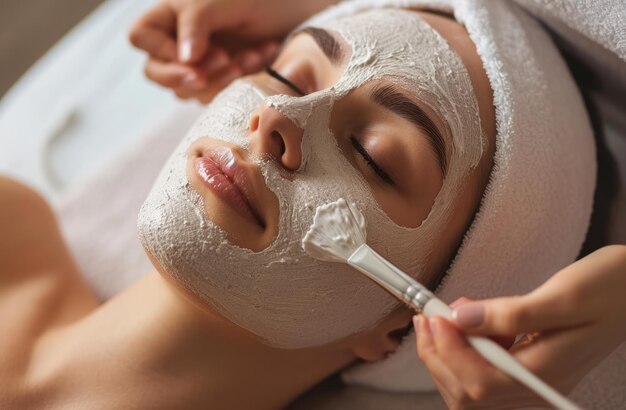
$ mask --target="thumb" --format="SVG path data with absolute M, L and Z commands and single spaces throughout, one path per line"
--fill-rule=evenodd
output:
M 196 63 L 204 58 L 209 47 L 209 38 L 211 30 L 211 23 L 207 12 L 199 8 L 188 7 L 179 11 L 177 18 L 177 31 L 178 57 L 180 62 L 190 64 Z
M 461 329 L 469 333 L 487 335 L 513 335 L 567 327 L 575 324 L 576 314 L 569 309 L 565 309 L 563 305 L 553 298 L 547 298 L 534 292 L 523 296 L 504 297 L 485 300 L 468 302 L 455 307 L 452 314 L 453 322 Z

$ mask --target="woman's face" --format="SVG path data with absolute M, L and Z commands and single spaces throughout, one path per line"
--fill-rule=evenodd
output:
M 446 247 L 449 236 L 469 219 L 473 211 L 464 199 L 470 180 L 484 149 L 477 101 L 472 87 L 476 74 L 430 26 L 442 23 L 437 16 L 428 24 L 409 11 L 380 10 L 296 34 L 286 45 L 272 69 L 233 84 L 217 97 L 169 161 L 141 211 L 139 224 L 141 240 L 158 267 L 222 315 L 278 347 L 298 347 L 323 344 L 371 327 L 391 311 L 397 302 L 350 268 L 312 260 L 301 250 L 301 242 L 317 206 L 344 197 L 357 205 L 368 222 L 368 243 L 402 268 L 417 276 L 436 263 L 437 246 Z M 388 32 L 393 26 L 407 38 Z
M 334 103 L 330 124 L 330 130 L 345 157 L 361 175 L 384 212 L 398 225 L 411 228 L 417 227 L 428 214 L 441 187 L 447 162 L 445 126 L 431 108 L 408 95 L 390 80 L 378 80 L 365 84 Z M 254 159 L 271 159 L 281 166 L 286 177 L 299 171 L 302 160 L 302 140 L 304 131 L 279 111 L 263 101 L 252 115 L 249 122 L 249 144 L 246 152 L 230 145 L 239 166 L 248 169 L 254 180 L 254 193 L 240 203 L 251 206 L 232 206 L 205 180 L 205 167 L 202 160 L 203 152 L 214 147 L 224 147 L 223 141 L 207 137 L 199 139 L 190 147 L 188 159 L 188 177 L 195 190 L 206 195 L 205 206 L 213 220 L 229 232 L 233 241 L 238 245 L 258 251 L 268 246 L 278 233 L 279 206 L 276 198 L 266 186 L 254 163 Z M 288 42 L 271 69 L 250 77 L 249 80 L 269 95 L 284 94 L 296 97 L 310 94 L 332 87 L 340 78 L 350 57 L 350 48 L 340 36 L 332 32 L 319 29 L 306 29 Z

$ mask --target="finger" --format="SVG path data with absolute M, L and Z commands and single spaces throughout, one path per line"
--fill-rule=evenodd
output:
M 200 89 L 206 87 L 206 81 L 195 71 L 189 67 L 178 63 L 166 62 L 155 59 L 149 59 L 145 66 L 145 75 L 151 80 L 162 86 L 169 88 L 178 88 L 183 87 L 189 89 Z
M 527 390 L 514 380 L 490 364 L 471 347 L 459 331 L 449 322 L 442 318 L 431 318 L 429 321 L 436 350 L 441 361 L 456 377 L 471 400 L 478 401 L 484 401 L 488 399 L 492 399 L 496 396 L 513 391 L 519 391 L 527 395 Z
M 470 299 L 464 296 L 463 296 L 453 301 L 449 306 L 452 308 L 456 308 L 457 306 L 461 306 L 461 305 L 472 301 L 472 299 Z
M 260 54 L 261 53 L 263 60 L 265 64 L 271 64 L 275 60 L 278 55 L 280 48 L 280 44 L 275 41 L 265 42 L 259 49 Z
M 239 66 L 242 70 L 244 74 L 248 74 L 256 72 L 260 70 L 263 66 L 264 61 L 263 57 L 259 51 L 251 49 L 249 49 L 241 52 L 236 55 L 234 60 Z
M 200 102 L 207 103 L 211 101 L 214 97 L 234 80 L 241 77 L 243 74 L 241 70 L 237 67 L 230 67 L 225 69 L 223 73 L 219 75 L 211 81 L 211 87 L 204 94 L 197 97 Z
M 166 61 L 176 61 L 177 57 L 176 44 L 172 38 L 160 30 L 148 27 L 140 27 L 131 33 L 130 40 L 133 45 L 137 48 L 146 51 L 149 55 L 151 57 Z
M 533 337 L 530 342 L 514 346 L 512 351 L 521 363 L 530 370 L 544 380 L 548 381 L 552 386 L 565 393 L 569 392 L 575 385 L 611 351 L 614 346 L 603 347 L 604 343 L 594 343 L 597 339 L 604 339 L 598 328 L 594 326 L 584 326 L 573 329 L 569 329 L 565 332 L 552 332 Z
M 545 330 L 562 328 L 580 324 L 581 319 L 572 314 L 572 308 L 567 304 L 561 303 L 562 295 L 542 292 L 532 293 L 522 296 L 506 297 L 465 303 L 453 309 L 452 317 L 455 324 L 460 328 L 469 333 L 487 335 L 513 335 Z
M 213 47 L 209 52 L 202 62 L 198 63 L 198 69 L 202 71 L 206 76 L 209 79 L 213 78 L 217 73 L 223 70 L 229 66 L 232 62 L 230 57 L 224 49 L 217 47 Z
M 557 273 L 538 289 L 524 296 L 509 298 L 501 298 L 464 305 L 455 310 L 454 317 L 457 324 L 468 332 L 487 334 L 491 333 L 500 334 L 528 333 L 535 331 L 563 329 L 588 324 L 601 317 L 606 308 L 606 301 L 611 299 L 594 297 L 599 294 L 606 295 L 613 295 L 616 289 L 624 288 L 618 283 L 613 283 L 609 280 L 597 280 L 600 273 L 612 272 L 616 269 L 623 269 L 624 255 L 621 248 L 603 248 L 567 267 Z M 483 305 L 483 308 L 474 306 Z
M 249 48 L 242 51 L 237 54 L 234 59 L 234 62 L 240 66 L 245 75 L 260 71 L 264 66 L 269 65 L 275 60 L 279 50 L 279 46 L 277 42 L 270 41 L 272 42 L 267 42 L 260 46 L 253 48 Z
M 160 29 L 170 34 L 174 34 L 176 30 L 176 13 L 167 2 L 160 2 L 152 8 L 147 11 L 139 20 L 140 23 L 147 26 Z
M 182 99 L 195 99 L 203 103 L 208 103 L 224 88 L 232 81 L 237 78 L 241 77 L 242 73 L 240 69 L 236 67 L 230 67 L 219 72 L 215 77 L 210 80 L 204 88 L 197 90 L 193 90 L 184 87 L 178 88 L 174 90 L 177 96 Z
M 453 374 L 438 357 L 437 350 L 430 331 L 428 321 L 422 314 L 414 318 L 414 325 L 416 329 L 417 345 L 417 349 L 418 355 L 429 371 L 432 378 L 447 403 L 450 398 L 458 398 L 462 393 L 461 385 Z
M 488 337 L 505 349 L 509 349 L 515 343 L 516 337 L 517 336 L 491 336 L 491 335 Z
M 208 18 L 208 13 L 203 9 L 195 7 L 188 7 L 181 10 L 178 16 L 178 31 L 177 35 L 178 45 L 179 61 L 183 63 L 190 64 L 196 63 L 204 58 L 209 47 L 209 39 L 211 28 Z
M 158 5 L 149 10 L 139 19 L 134 23 L 129 32 L 129 40 L 134 46 L 147 52 L 152 56 L 164 60 L 176 60 L 176 47 L 173 34 L 175 30 L 176 17 L 172 9 L 165 3 L 159 3 Z

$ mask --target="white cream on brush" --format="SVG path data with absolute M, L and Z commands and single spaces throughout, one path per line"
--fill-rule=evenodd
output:
M 302 247 L 310 256 L 324 261 L 346 263 L 355 268 L 414 310 L 428 317 L 439 316 L 451 319 L 452 310 L 425 287 L 393 265 L 366 244 L 366 221 L 355 204 L 350 203 L 343 199 L 317 207 L 313 223 L 302 241 Z M 578 407 L 519 363 L 515 358 L 499 345 L 487 338 L 467 335 L 466 338 L 470 345 L 488 361 L 535 392 L 541 397 L 556 408 L 566 410 L 578 409 Z

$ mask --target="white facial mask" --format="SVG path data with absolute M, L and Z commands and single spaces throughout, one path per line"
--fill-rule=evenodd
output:
M 248 122 L 264 98 L 259 89 L 244 80 L 236 81 L 215 98 L 166 164 L 141 210 L 139 218 L 139 234 L 144 246 L 169 274 L 223 316 L 260 337 L 268 344 L 278 347 L 293 348 L 322 345 L 373 327 L 388 315 L 398 302 L 375 284 L 348 266 L 318 261 L 305 254 L 300 243 L 312 222 L 317 207 L 341 197 L 356 204 L 366 219 L 369 244 L 399 267 L 418 278 L 428 260 L 429 251 L 450 214 L 455 195 L 468 172 L 478 163 L 483 148 L 477 107 L 468 73 L 460 59 L 437 33 L 415 13 L 398 10 L 376 10 L 332 23 L 325 27 L 340 34 L 352 48 L 352 56 L 344 73 L 335 87 L 302 97 L 275 95 L 265 100 L 303 129 L 302 162 L 293 180 L 283 179 L 275 162 L 263 162 L 261 170 L 268 186 L 277 196 L 280 206 L 279 234 L 271 245 L 258 253 L 230 244 L 224 231 L 206 216 L 202 199 L 189 185 L 186 174 L 187 149 L 198 137 L 207 136 L 247 148 L 248 142 Z M 382 211 L 362 176 L 342 154 L 329 127 L 333 103 L 358 86 L 383 77 L 406 89 L 441 115 L 450 128 L 453 147 L 446 179 L 429 215 L 417 229 L 399 227 Z

